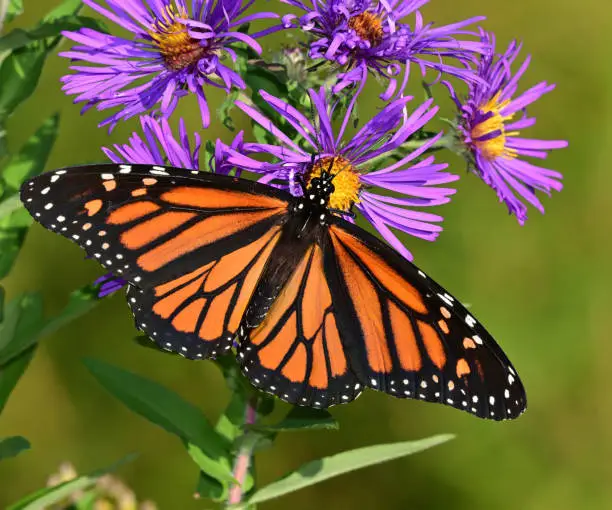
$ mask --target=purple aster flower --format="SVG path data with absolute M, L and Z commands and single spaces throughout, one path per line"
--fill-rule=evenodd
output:
M 243 42 L 259 53 L 261 49 L 255 38 L 262 34 L 247 35 L 237 31 L 238 25 L 261 18 L 278 18 L 275 13 L 260 13 L 242 16 L 255 0 L 192 0 L 190 11 L 185 0 L 106 0 L 107 8 L 101 6 L 94 0 L 83 0 L 87 5 L 134 35 L 132 40 L 84 28 L 76 32 L 63 32 L 66 37 L 79 44 L 61 55 L 90 65 L 72 65 L 74 73 L 63 77 L 64 92 L 77 95 L 75 102 L 85 102 L 84 111 L 95 105 L 99 110 L 118 109 L 101 124 L 113 127 L 120 121 L 156 108 L 166 117 L 172 113 L 180 98 L 191 92 L 197 96 L 204 127 L 209 126 L 210 114 L 204 90 L 209 85 L 229 90 L 234 86 L 244 90 L 245 84 L 240 76 L 220 58 L 225 55 L 235 62 L 236 54 L 229 45 L 234 42 Z
M 281 0 L 307 12 L 298 18 L 299 26 L 313 37 L 309 47 L 310 58 L 323 59 L 348 67 L 348 71 L 339 75 L 339 82 L 334 89 L 335 92 L 352 83 L 363 81 L 368 70 L 387 79 L 388 87 L 382 97 L 388 100 L 395 92 L 402 93 L 408 80 L 410 63 L 418 64 L 423 74 L 429 69 L 455 76 L 467 81 L 474 80 L 473 73 L 463 65 L 456 67 L 443 62 L 443 57 L 451 57 L 463 62 L 472 61 L 474 53 L 479 53 L 484 49 L 480 41 L 456 39 L 465 35 L 474 36 L 479 34 L 464 30 L 467 26 L 485 18 L 475 17 L 456 23 L 435 28 L 430 24 L 425 24 L 418 9 L 430 0 L 313 0 L 308 4 L 301 0 Z M 416 19 L 414 26 L 398 22 L 414 12 Z M 396 81 L 404 68 L 404 75 L 399 90 Z
M 166 118 L 156 119 L 149 116 L 141 116 L 140 120 L 144 139 L 135 131 L 129 138 L 129 143 L 120 145 L 114 144 L 112 149 L 103 146 L 102 150 L 112 162 L 117 163 L 149 164 L 156 165 L 169 165 L 177 167 L 197 170 L 201 167 L 199 163 L 201 143 L 200 137 L 197 132 L 193 134 L 194 141 L 192 149 L 183 118 L 179 119 L 179 136 L 177 141 Z
M 112 273 L 107 273 L 94 281 L 94 285 L 98 285 L 98 297 L 102 298 L 111 294 L 123 288 L 128 282 L 121 278 L 116 276 Z
M 545 209 L 535 193 L 536 189 L 549 194 L 552 189 L 560 192 L 562 175 L 558 172 L 531 164 L 520 158 L 527 157 L 546 159 L 549 150 L 564 148 L 568 145 L 567 141 L 530 139 L 521 137 L 520 130 L 535 125 L 536 119 L 527 115 L 526 107 L 556 87 L 543 81 L 521 94 L 516 94 L 518 82 L 529 66 L 530 56 L 525 60 L 514 75 L 510 69 L 521 49 L 521 45 L 513 41 L 503 55 L 495 54 L 495 38 L 483 32 L 482 39 L 491 49 L 480 58 L 477 73 L 484 81 L 470 84 L 468 98 L 461 101 L 449 83 L 445 82 L 460 112 L 458 131 L 461 141 L 468 149 L 468 159 L 471 169 L 496 191 L 500 201 L 505 202 L 511 214 L 516 216 L 521 225 L 527 220 L 527 208 L 521 199 L 527 201 L 543 213 Z
M 274 144 L 244 143 L 240 152 L 225 145 L 226 161 L 241 169 L 264 174 L 260 181 L 287 188 L 294 195 L 301 194 L 300 179 L 307 183 L 326 169 L 334 175 L 334 190 L 329 203 L 331 208 L 349 212 L 353 206 L 367 218 L 393 247 L 408 259 L 413 258 L 391 229 L 395 229 L 426 240 L 435 240 L 442 228 L 439 224 L 443 217 L 413 209 L 447 203 L 455 190 L 437 186 L 457 180 L 457 176 L 443 171 L 448 165 L 434 162 L 434 157 L 424 153 L 440 138 L 441 134 L 426 142 L 418 149 L 378 169 L 378 164 L 405 142 L 431 119 L 438 110 L 430 100 L 417 107 L 414 112 L 406 117 L 406 105 L 413 98 L 405 97 L 389 103 L 353 135 L 346 137 L 346 131 L 357 96 L 354 96 L 345 114 L 340 128 L 336 130 L 331 125 L 336 102 L 321 88 L 318 92 L 310 89 L 309 93 L 316 116 L 314 124 L 303 114 L 287 103 L 263 91 L 262 97 L 295 131 L 303 141 L 301 145 L 295 142 L 259 111 L 239 101 L 235 104 L 264 128 L 278 141 Z M 266 154 L 273 161 L 263 162 L 250 156 Z M 373 188 L 382 188 L 383 194 L 379 193 Z

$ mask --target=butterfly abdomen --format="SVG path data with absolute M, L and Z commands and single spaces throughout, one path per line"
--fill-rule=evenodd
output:
M 271 256 L 249 305 L 243 323 L 248 328 L 255 328 L 261 324 L 282 290 L 309 248 L 314 243 L 321 243 L 323 238 L 321 227 L 318 223 L 313 221 L 306 223 L 307 213 L 291 216 L 284 226 L 283 233 Z

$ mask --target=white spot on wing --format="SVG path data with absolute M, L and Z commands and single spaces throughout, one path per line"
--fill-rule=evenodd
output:
M 467 315 L 465 318 L 465 322 L 470 328 L 474 328 L 477 322 L 471 315 Z
M 453 305 L 453 301 L 449 299 L 447 294 L 441 294 L 437 293 L 438 297 L 449 306 L 452 307 Z

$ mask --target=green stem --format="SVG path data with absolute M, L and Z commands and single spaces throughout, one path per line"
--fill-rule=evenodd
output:
M 243 434 L 240 440 L 240 446 L 234 462 L 233 472 L 233 476 L 238 483 L 230 487 L 227 502 L 227 506 L 234 505 L 242 502 L 243 492 L 242 488 L 246 480 L 252 460 L 253 450 L 256 443 L 248 438 L 249 432 L 247 429 Z M 245 407 L 244 424 L 249 425 L 255 424 L 257 417 L 257 406 L 256 398 L 254 397 L 246 401 Z

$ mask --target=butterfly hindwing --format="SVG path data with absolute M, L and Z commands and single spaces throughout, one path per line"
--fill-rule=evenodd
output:
M 293 404 L 322 408 L 354 400 L 361 392 L 363 386 L 357 379 L 351 369 L 342 341 L 331 290 L 324 269 L 324 249 L 315 242 L 306 248 L 305 253 L 284 285 L 262 323 L 255 327 L 243 329 L 238 350 L 238 360 L 245 374 L 255 386 Z
M 136 327 L 149 335 L 161 348 L 179 353 L 190 359 L 214 358 L 230 349 L 250 300 L 280 236 L 280 226 L 274 226 L 254 241 L 175 279 L 149 289 L 130 286 L 127 293 L 128 303 L 134 316 Z
M 422 272 L 372 235 L 347 222 L 337 219 L 329 230 L 338 270 L 334 287 L 339 291 L 334 297 L 340 309 L 341 328 L 352 341 L 346 342 L 351 364 L 361 380 L 369 387 L 402 398 L 413 398 L 450 405 L 485 418 L 500 420 L 516 417 L 524 411 L 526 404 L 524 388 L 510 362 L 489 334 L 458 301 Z

